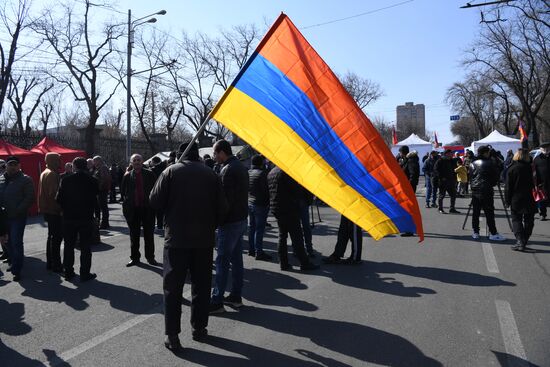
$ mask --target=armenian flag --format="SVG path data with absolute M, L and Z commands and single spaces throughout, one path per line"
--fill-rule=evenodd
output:
M 334 74 L 285 14 L 281 14 L 259 44 L 255 51 L 212 111 L 211 117 L 229 129 L 282 169 L 312 193 L 365 230 L 376 240 L 390 234 L 405 232 L 417 233 L 422 241 L 423 237 L 422 223 L 417 201 L 411 185 L 377 131 Z
M 518 129 L 520 133 L 520 140 L 522 143 L 527 141 L 528 140 L 528 136 L 525 130 L 525 127 L 523 121 L 520 120 L 518 123 L 519 125 Z

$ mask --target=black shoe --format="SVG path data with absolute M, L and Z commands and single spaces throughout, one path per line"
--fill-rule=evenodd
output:
M 75 273 L 73 272 L 65 272 L 63 275 L 64 278 L 69 281 L 71 280 L 75 277 Z
M 280 269 L 283 271 L 287 271 L 292 270 L 292 265 L 291 265 L 288 263 L 280 263 Z
M 97 275 L 95 273 L 91 273 L 85 276 L 81 276 L 80 278 L 80 282 L 86 282 L 97 278 Z
M 14 275 L 13 276 L 13 281 L 19 281 L 21 280 L 21 276 L 18 274 Z
M 126 264 L 126 267 L 130 267 L 135 266 L 140 264 L 140 260 L 132 260 Z
M 222 303 L 217 304 L 211 303 L 209 307 L 209 314 L 220 314 L 225 312 L 225 309 Z
M 335 255 L 331 255 L 328 257 L 326 257 L 321 260 L 326 264 L 337 264 L 341 263 L 341 259 Z
M 301 271 L 310 271 L 319 269 L 320 267 L 319 265 L 311 263 L 306 263 L 300 266 L 300 268 Z
M 432 208 L 436 208 L 439 206 L 435 203 L 432 203 L 431 206 Z
M 5 263 L 11 263 L 10 259 L 8 258 L 4 258 L 2 262 Z
M 147 259 L 148 264 L 152 265 L 153 266 L 157 266 L 160 264 L 153 258 L 151 259 Z
M 59 266 L 61 267 L 54 267 L 50 270 L 53 272 L 58 274 L 62 274 L 64 271 L 63 267 Z
M 454 208 L 451 208 L 449 211 L 449 213 L 458 214 L 459 214 L 461 213 Z
M 430 208 L 431 207 L 429 203 L 428 202 L 425 206 L 425 208 Z
M 316 256 L 314 251 L 312 250 L 308 250 L 307 253 L 308 257 L 311 258 L 315 258 Z
M 256 256 L 256 252 L 254 251 L 249 250 L 248 252 L 248 256 L 254 257 Z
M 8 255 L 4 252 L 0 257 L 0 260 L 4 260 L 8 259 Z
M 101 223 L 100 227 L 98 228 L 105 230 L 110 228 L 110 227 L 109 223 Z
M 523 251 L 523 247 L 519 244 L 515 244 L 517 245 L 512 246 L 512 250 L 517 251 Z
M 203 329 L 194 329 L 192 332 L 192 339 L 196 341 L 203 341 L 207 338 L 208 334 L 208 332 L 206 328 L 201 328 Z
M 173 352 L 177 352 L 182 350 L 183 348 L 180 342 L 178 335 L 167 335 L 164 344 L 166 348 Z
M 443 209 L 439 209 L 439 213 L 443 214 L 447 214 Z
M 230 295 L 224 298 L 224 304 L 227 304 L 235 308 L 239 308 L 243 306 L 242 299 L 242 297 L 241 296 L 237 296 L 230 294 Z
M 347 258 L 343 260 L 342 259 L 342 264 L 349 265 L 358 265 L 362 263 L 362 260 L 355 260 L 351 258 Z
M 256 260 L 265 261 L 270 261 L 272 260 L 272 256 L 263 252 L 259 252 L 255 257 Z

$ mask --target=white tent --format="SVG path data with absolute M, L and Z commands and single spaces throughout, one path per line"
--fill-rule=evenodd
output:
M 397 155 L 400 147 L 405 145 L 408 146 L 410 151 L 416 150 L 420 159 L 427 153 L 431 152 L 434 149 L 431 143 L 422 139 L 413 133 L 409 137 L 404 140 L 399 142 L 391 148 L 392 153 L 394 156 Z
M 520 139 L 511 138 L 503 135 L 495 130 L 483 139 L 472 142 L 471 150 L 476 154 L 479 147 L 485 145 L 491 145 L 496 151 L 500 151 L 503 156 L 506 156 L 506 152 L 510 149 L 514 151 L 514 152 L 521 147 L 521 143 Z

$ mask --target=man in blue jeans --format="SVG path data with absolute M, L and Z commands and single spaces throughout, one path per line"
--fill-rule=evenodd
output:
M 242 307 L 243 267 L 242 251 L 243 247 L 243 237 L 247 227 L 248 205 L 248 190 L 249 178 L 247 169 L 232 153 L 231 145 L 225 140 L 220 140 L 214 144 L 213 151 L 214 159 L 222 166 L 220 175 L 228 206 L 227 214 L 218 229 L 216 267 L 216 273 L 210 307 L 210 314 L 221 313 L 225 311 L 223 304 L 227 304 L 237 308 Z M 232 275 L 232 288 L 229 296 L 224 298 L 225 288 L 226 288 L 230 264 Z
M 249 171 L 248 205 L 249 223 L 248 239 L 249 245 L 248 256 L 254 256 L 256 260 L 271 261 L 272 257 L 263 251 L 263 240 L 267 219 L 269 207 L 269 190 L 267 180 L 267 172 L 265 169 L 265 158 L 261 155 L 253 155 L 251 162 L 252 167 Z
M 9 257 L 11 260 L 11 266 L 8 270 L 13 274 L 13 281 L 19 281 L 21 277 L 21 271 L 23 267 L 24 255 L 23 239 L 27 218 L 27 213 L 35 199 L 33 183 L 31 178 L 22 172 L 19 158 L 15 156 L 9 156 L 6 161 L 6 170 L 4 174 L 0 176 L 0 206 L 4 207 L 7 213 L 8 236 L 7 247 Z

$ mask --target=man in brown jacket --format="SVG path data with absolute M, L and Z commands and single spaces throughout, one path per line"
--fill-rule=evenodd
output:
M 61 264 L 60 249 L 62 238 L 62 225 L 61 208 L 55 199 L 59 186 L 60 180 L 60 176 L 58 172 L 61 162 L 59 153 L 50 152 L 45 155 L 46 169 L 41 173 L 39 184 L 39 188 L 38 207 L 48 225 L 46 260 L 46 268 L 57 273 L 62 273 L 63 269 Z

